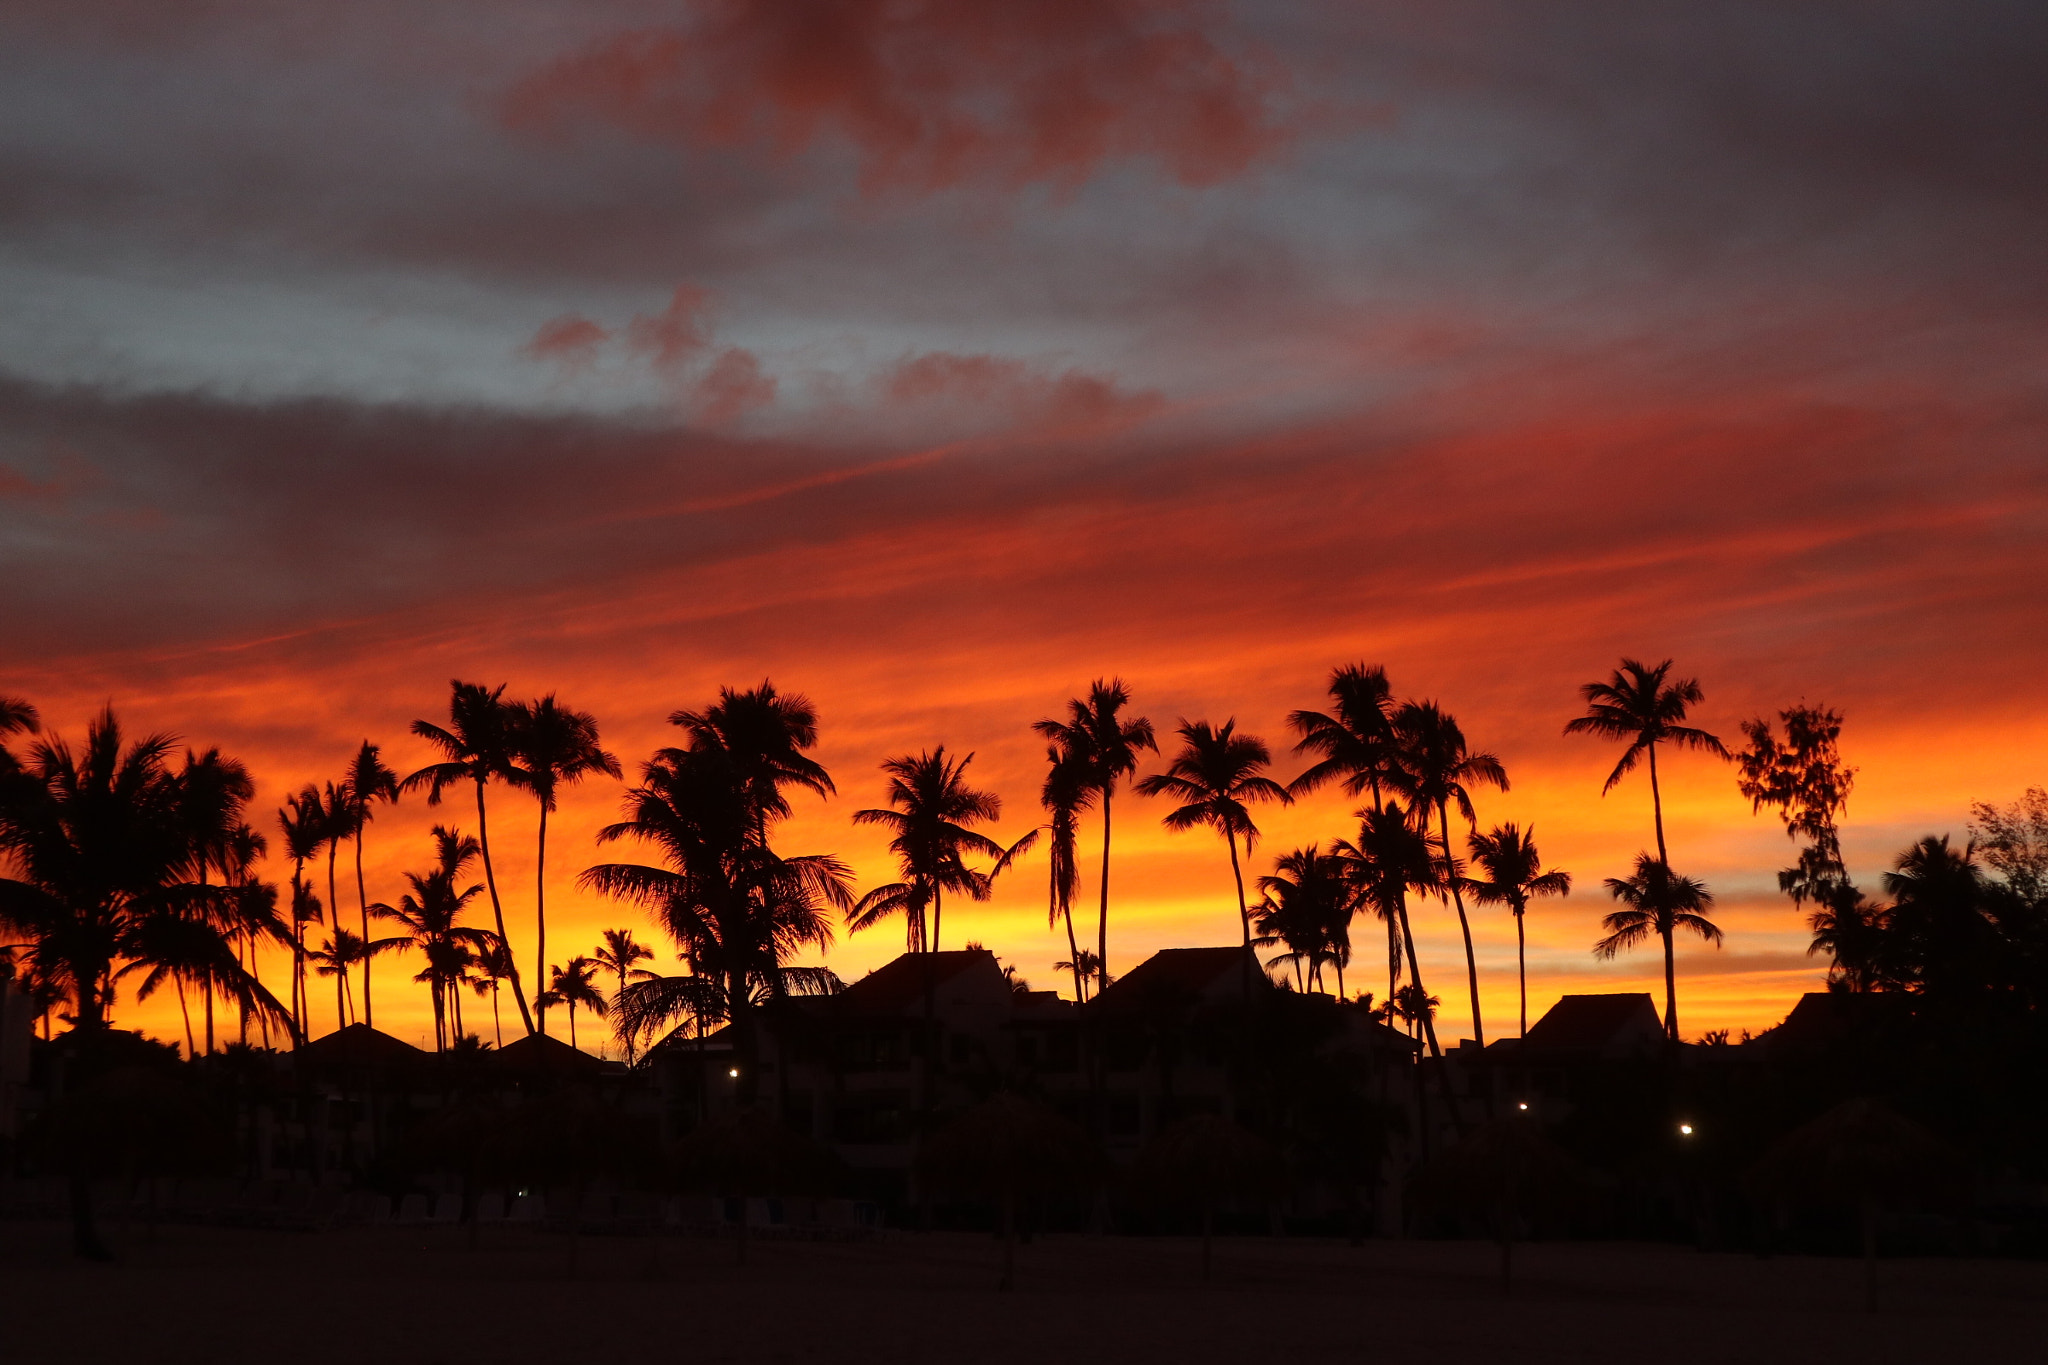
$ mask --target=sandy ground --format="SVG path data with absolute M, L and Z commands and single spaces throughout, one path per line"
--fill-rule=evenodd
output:
M 1866 1316 L 1858 1261 L 1749 1257 L 1625 1243 L 1521 1247 L 1514 1297 L 1500 1298 L 1493 1247 L 1477 1243 L 1218 1239 L 1215 1282 L 1199 1283 L 1197 1244 L 1175 1239 L 1052 1237 L 1021 1247 L 1017 1291 L 993 1292 L 998 1246 L 985 1237 L 896 1233 L 861 1245 L 755 1241 L 747 1266 L 736 1265 L 730 1242 L 667 1239 L 657 1266 L 648 1239 L 581 1237 L 572 1278 L 566 1236 L 493 1228 L 472 1252 L 461 1229 L 365 1229 L 297 1235 L 167 1225 L 152 1244 L 141 1227 L 117 1229 L 121 1260 L 109 1266 L 73 1263 L 57 1223 L 0 1222 L 0 1337 L 6 1360 L 90 1362 L 507 1362 L 974 1362 L 1383 1360 L 1424 1361 L 1886 1362 L 2040 1358 L 2048 1348 L 2048 1264 L 1902 1259 L 1881 1264 L 1882 1312 Z

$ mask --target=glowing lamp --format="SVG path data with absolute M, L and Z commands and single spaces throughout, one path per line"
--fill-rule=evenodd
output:
M 1694 1134 L 1694 1127 L 1689 1123 L 1681 1123 L 1678 1130 L 1681 1135 L 1689 1137 Z
M 728 1076 L 736 1079 L 740 1074 L 739 1068 L 735 1067 L 729 1069 Z M 1690 1132 L 1689 1128 L 1685 1131 Z

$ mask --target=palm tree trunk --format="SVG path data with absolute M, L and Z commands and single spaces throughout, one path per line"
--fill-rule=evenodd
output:
M 497 1048 L 503 1049 L 502 1032 L 499 1010 L 499 987 L 495 978 L 492 983 L 492 997 L 494 1032 Z
M 209 979 L 206 993 L 203 1000 L 204 1028 L 207 1055 L 212 1056 L 215 1051 L 215 1039 L 213 989 L 213 982 Z
M 544 896 L 545 854 L 548 808 L 543 800 L 540 811 L 537 841 L 536 895 L 536 982 L 545 980 L 545 929 Z M 539 1008 L 539 1031 L 544 1037 L 546 1030 L 545 1005 Z M 571 1011 L 573 1034 L 573 1005 Z
M 1668 871 L 1670 866 L 1669 862 L 1661 813 L 1661 797 L 1658 773 L 1655 741 L 1648 745 L 1649 772 L 1653 794 L 1653 815 L 1659 859 Z
M 186 1043 L 186 1060 L 192 1060 L 197 1054 L 183 979 L 176 979 L 174 983 L 180 1005 Z
M 1111 800 L 1114 784 L 1113 780 L 1103 786 L 1103 840 L 1098 927 L 1097 995 L 1108 986 L 1110 980 L 1107 947 L 1107 916 L 1110 876 L 1111 824 Z
M 1057 872 L 1054 876 L 1053 898 L 1055 907 L 1063 917 L 1066 934 L 1069 941 L 1069 962 L 1074 976 L 1077 1004 L 1086 1000 L 1086 993 L 1084 988 L 1081 962 L 1074 930 L 1071 897 L 1061 898 L 1057 887 Z
M 571 1032 L 571 1042 L 572 1050 L 577 1047 L 576 1032 L 576 1006 L 572 999 L 568 1002 L 569 1020 Z
M 1236 852 L 1233 832 L 1226 827 L 1225 831 L 1240 912 L 1244 957 L 1241 966 L 1242 990 L 1247 1001 L 1251 993 L 1251 939 L 1248 909 L 1245 896 L 1239 860 Z M 1300 966 L 1297 961 L 1297 975 Z
M 1666 1032 L 1670 1041 L 1675 1043 L 1679 1040 L 1675 995 L 1675 960 L 1673 934 L 1668 926 L 1662 933 L 1665 961 L 1666 1009 Z
M 1527 1000 L 1525 939 L 1523 909 L 1518 906 L 1515 911 L 1515 920 L 1517 935 L 1520 1029 L 1520 1036 L 1526 1040 L 1528 1026 L 1527 1019 Z
M 506 934 L 501 901 L 495 883 L 494 869 L 489 846 L 485 811 L 484 780 L 478 777 L 475 784 L 478 817 L 479 845 L 486 876 L 486 882 L 493 908 L 496 929 L 501 943 L 510 944 Z M 515 958 L 507 951 L 508 978 L 514 989 L 515 1000 L 530 1037 L 536 1030 L 518 976 Z
M 1469 996 L 1475 1045 L 1483 1049 L 1485 1045 L 1477 980 L 1476 959 L 1468 918 L 1462 902 L 1448 835 L 1447 803 L 1439 801 L 1440 830 L 1445 856 L 1445 874 L 1459 921 L 1468 968 Z
M 935 885 L 933 893 L 933 908 L 931 924 L 931 934 L 926 951 L 934 953 L 939 952 L 942 906 L 942 889 Z
M 338 971 L 336 976 L 337 992 L 337 1032 L 347 1027 L 345 977 Z
M 1419 991 L 1425 994 L 1419 968 L 1419 962 L 1406 909 L 1404 893 L 1396 903 L 1409 966 L 1410 983 Z M 1441 1060 L 1442 1052 L 1429 1014 L 1425 1011 L 1420 1020 L 1424 1036 L 1432 1056 Z
M 363 960 L 364 970 L 363 1010 L 362 1019 L 366 1026 L 373 1027 L 373 1012 L 371 998 L 371 955 L 366 948 L 372 941 L 368 915 L 366 888 L 363 869 L 363 845 L 364 827 L 359 824 L 355 841 L 355 869 L 358 885 L 362 935 L 366 950 Z

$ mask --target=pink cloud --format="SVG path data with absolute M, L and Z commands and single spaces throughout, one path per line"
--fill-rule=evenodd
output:
M 574 313 L 555 318 L 543 324 L 520 350 L 520 355 L 530 359 L 556 362 L 573 371 L 586 368 L 594 361 L 598 348 L 612 336 L 604 327 Z
M 701 317 L 711 297 L 705 289 L 686 283 L 677 286 L 668 305 L 658 314 L 636 316 L 627 327 L 628 344 L 637 351 L 648 355 L 658 368 L 674 368 L 692 361 L 708 344 L 708 333 Z
M 960 0 L 700 0 L 692 25 L 627 33 L 551 64 L 516 85 L 503 104 L 502 117 L 513 128 L 550 131 L 579 124 L 609 125 L 651 140 L 696 148 L 764 148 L 787 157 L 833 138 L 853 145 L 866 190 L 933 191 L 974 179 L 1075 188 L 1112 160 L 1149 159 L 1183 185 L 1202 186 L 1233 178 L 1288 145 L 1299 131 L 1279 109 L 1285 82 L 1259 54 L 1230 47 L 1206 30 L 1209 6 L 1158 0 L 1038 0 L 1030 4 Z
M 698 416 L 712 425 L 721 425 L 735 420 L 749 411 L 772 404 L 777 394 L 777 380 L 763 371 L 757 357 L 745 348 L 728 347 L 721 350 L 710 368 L 695 387 L 695 408 Z

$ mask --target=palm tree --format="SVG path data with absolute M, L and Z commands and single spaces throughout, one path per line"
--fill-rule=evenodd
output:
M 1704 694 L 1696 679 L 1666 680 L 1673 661 L 1668 659 L 1652 668 L 1625 657 L 1607 682 L 1585 683 L 1581 688 L 1588 712 L 1565 725 L 1564 734 L 1584 733 L 1628 741 L 1628 746 L 1603 785 L 1603 797 L 1646 756 L 1653 795 L 1653 815 L 1659 862 L 1669 865 L 1661 808 L 1657 747 L 1660 743 L 1710 752 L 1726 760 L 1732 757 L 1718 738 L 1706 731 L 1682 725 L 1691 706 L 1702 701 Z
M 466 780 L 474 785 L 478 818 L 478 841 L 499 941 L 509 943 L 489 848 L 485 800 L 485 785 L 494 779 L 522 784 L 525 774 L 513 761 L 511 727 L 513 708 L 502 701 L 504 686 L 492 689 L 456 680 L 451 683 L 450 725 L 445 728 L 420 719 L 413 722 L 412 733 L 433 743 L 444 754 L 444 760 L 416 771 L 401 782 L 401 792 L 426 788 L 430 805 L 438 805 L 445 787 Z M 508 976 L 527 1033 L 536 1032 L 514 961 Z
M 1114 678 L 1092 682 L 1087 699 L 1070 699 L 1066 722 L 1046 718 L 1034 724 L 1034 732 L 1051 741 L 1085 768 L 1090 788 L 1102 797 L 1103 837 L 1097 949 L 1098 990 L 1109 985 L 1107 922 L 1109 900 L 1112 797 L 1118 782 L 1136 772 L 1140 750 L 1158 751 L 1151 720 L 1141 717 L 1123 719 L 1123 708 L 1130 703 L 1130 691 L 1121 678 Z
M 1300 737 L 1293 751 L 1298 754 L 1318 754 L 1322 757 L 1289 784 L 1290 795 L 1300 797 L 1334 781 L 1341 781 L 1344 792 L 1354 798 L 1370 793 L 1374 808 L 1381 806 L 1385 778 L 1396 762 L 1397 746 L 1393 722 L 1395 708 L 1384 668 L 1355 664 L 1334 669 L 1327 689 L 1333 703 L 1332 713 L 1299 710 L 1289 713 L 1288 724 Z
M 735 776 L 754 817 L 756 842 L 765 843 L 768 822 L 791 814 L 784 788 L 799 787 L 826 798 L 837 793 L 828 772 L 805 752 L 818 743 L 818 720 L 815 707 L 804 694 L 782 694 L 766 679 L 759 687 L 742 691 L 722 687 L 717 701 L 702 711 L 678 709 L 668 719 L 688 734 L 690 750 L 721 753 L 735 770 Z
M 1702 914 L 1715 900 L 1701 882 L 1674 874 L 1665 863 L 1645 852 L 1638 855 L 1633 876 L 1626 879 L 1607 878 L 1606 890 L 1625 907 L 1606 916 L 1602 926 L 1610 932 L 1593 947 L 1596 958 L 1610 960 L 1623 950 L 1635 947 L 1654 933 L 1661 938 L 1664 950 L 1666 995 L 1665 1025 L 1668 1038 L 1675 1043 L 1679 1037 L 1676 1011 L 1674 934 L 1681 927 L 1718 946 L 1724 934 Z
M 304 877 L 305 864 L 316 856 L 323 842 L 326 827 L 325 810 L 319 790 L 309 783 L 299 792 L 288 796 L 286 806 L 277 810 L 277 818 L 284 841 L 285 854 L 293 863 L 289 927 L 293 952 L 293 1015 L 301 1038 L 307 1033 L 309 1009 L 305 993 L 305 971 L 304 924 L 321 919 L 321 908 Z
M 333 923 L 339 924 L 340 910 L 337 887 L 337 860 L 339 847 L 354 835 L 353 817 L 346 791 L 332 782 L 326 782 L 319 796 L 319 818 L 322 846 L 326 851 L 328 891 L 326 909 Z M 310 1026 L 310 1004 L 306 1021 Z
M 1406 896 L 1411 890 L 1423 895 L 1440 892 L 1442 871 L 1426 837 L 1399 807 L 1390 804 L 1358 811 L 1361 822 L 1356 842 L 1337 842 L 1332 854 L 1345 862 L 1348 875 L 1362 897 L 1388 925 L 1390 945 L 1389 1003 L 1398 996 L 1401 959 L 1405 955 L 1411 987 L 1422 988 L 1419 958 L 1407 912 Z M 1432 1055 L 1442 1056 L 1431 1016 L 1420 1021 Z
M 709 747 L 663 750 L 643 767 L 640 783 L 626 792 L 626 819 L 600 830 L 599 843 L 630 839 L 653 847 L 664 865 L 604 864 L 586 869 L 579 881 L 585 888 L 646 907 L 673 937 L 691 974 L 632 983 L 623 994 L 633 1036 L 648 1036 L 669 1021 L 723 1016 L 731 1022 L 742 1060 L 742 1097 L 754 1085 L 752 1010 L 758 1002 L 830 991 L 837 981 L 826 969 L 788 966 L 786 959 L 807 948 L 824 948 L 833 938 L 827 911 L 851 907 L 845 864 L 827 855 L 781 856 L 769 847 L 759 805 L 724 750 Z
M 1485 879 L 1468 879 L 1466 884 L 1480 903 L 1507 905 L 1515 917 L 1520 998 L 1520 1034 L 1527 1037 L 1527 1007 L 1524 915 L 1531 898 L 1568 895 L 1571 889 L 1570 873 L 1558 870 L 1543 872 L 1540 856 L 1533 838 L 1533 825 L 1526 833 L 1511 821 L 1481 835 L 1475 829 L 1468 838 L 1473 861 L 1487 872 Z
M 1181 831 L 1201 826 L 1213 828 L 1226 839 L 1239 907 L 1244 947 L 1252 947 L 1252 931 L 1237 848 L 1240 837 L 1248 855 L 1259 833 L 1246 802 L 1290 803 L 1287 791 L 1261 771 L 1270 766 L 1270 751 L 1259 737 L 1236 734 L 1234 717 L 1215 728 L 1206 721 L 1182 721 L 1177 730 L 1184 743 L 1164 773 L 1143 778 L 1134 788 L 1143 795 L 1169 797 L 1183 803 L 1162 819 L 1167 829 Z
M 1468 788 L 1484 782 L 1506 792 L 1510 784 L 1500 761 L 1490 753 L 1472 753 L 1456 720 L 1433 702 L 1406 702 L 1395 716 L 1398 760 L 1388 779 L 1409 803 L 1410 813 L 1425 827 L 1432 812 L 1438 820 L 1437 842 L 1444 861 L 1440 887 L 1447 888 L 1458 917 L 1468 969 L 1469 996 L 1475 1045 L 1485 1047 L 1477 980 L 1476 957 L 1461 891 L 1462 880 L 1450 841 L 1447 812 L 1454 803 L 1469 826 L 1477 820 Z
M 1079 816 L 1092 800 L 1094 791 L 1087 765 L 1056 743 L 1047 748 L 1049 771 L 1041 792 L 1041 803 L 1049 815 L 1047 830 L 1050 840 L 1048 927 L 1063 924 L 1069 944 L 1069 959 L 1058 967 L 1073 973 L 1077 1003 L 1088 999 L 1086 962 L 1096 957 L 1079 949 L 1074 929 L 1072 907 L 1078 879 L 1078 848 Z
M 590 958 L 579 955 L 570 959 L 569 963 L 551 968 L 551 986 L 542 995 L 547 1007 L 564 1004 L 569 1010 L 572 1049 L 576 1046 L 575 1013 L 579 1005 L 601 1019 L 609 1012 L 607 1002 L 594 983 L 594 976 L 600 966 Z
M 488 932 L 457 923 L 470 902 L 485 889 L 482 885 L 456 886 L 471 862 L 481 856 L 480 840 L 439 824 L 431 831 L 436 847 L 436 864 L 430 872 L 405 874 L 411 889 L 395 908 L 385 904 L 372 905 L 373 913 L 396 922 L 406 931 L 404 943 L 422 952 L 427 965 L 414 979 L 429 986 L 435 1017 L 437 1050 L 445 1051 L 450 1044 L 451 1002 L 459 1011 L 459 997 L 454 993 L 478 954 L 498 941 Z
M 614 973 L 618 983 L 614 998 L 622 995 L 630 981 L 655 979 L 656 973 L 639 966 L 640 962 L 654 960 L 653 951 L 634 940 L 631 929 L 607 929 L 602 932 L 603 943 L 595 952 L 592 959 L 600 969 Z M 628 1063 L 632 1062 L 636 1041 L 629 1036 L 622 1039 L 626 1047 Z
M 556 806 L 559 787 L 598 772 L 618 779 L 622 772 L 616 759 L 600 747 L 597 722 L 592 714 L 564 707 L 551 692 L 534 703 L 514 706 L 509 722 L 511 751 L 519 773 L 518 783 L 534 793 L 540 807 L 537 841 L 536 886 L 536 980 L 545 972 L 545 922 L 544 901 L 547 819 Z M 546 1005 L 537 1006 L 539 1032 L 546 1034 Z
M 1894 904 L 1884 916 L 1876 955 L 1887 980 L 1944 1002 L 1984 990 L 1995 977 L 2001 950 L 1994 924 L 1986 915 L 1986 881 L 1973 843 L 1957 849 L 1946 835 L 1924 837 L 1901 854 L 1882 882 Z
M 412 942 L 409 938 L 396 937 L 368 940 L 337 924 L 322 947 L 307 952 L 307 961 L 315 963 L 315 974 L 337 978 L 337 1028 L 344 1027 L 355 1021 L 355 1011 L 350 997 L 348 977 L 351 969 L 359 965 L 364 968 L 364 979 L 367 984 L 369 962 L 376 955 L 404 948 Z M 363 1022 L 368 1024 L 366 998 Z
M 1338 998 L 1344 995 L 1342 973 L 1350 958 L 1349 923 L 1358 899 L 1358 889 L 1347 880 L 1345 860 L 1313 844 L 1278 857 L 1273 874 L 1261 876 L 1257 884 L 1263 898 L 1255 909 L 1256 945 L 1286 947 L 1269 965 L 1285 962 L 1293 965 L 1299 989 L 1319 987 L 1324 964 L 1335 968 Z
M 179 978 L 282 1012 L 282 1006 L 252 990 L 218 927 L 231 917 L 240 892 L 204 881 L 201 869 L 217 864 L 246 793 L 238 765 L 216 758 L 188 761 L 183 772 L 169 766 L 172 738 L 154 734 L 128 744 L 110 707 L 91 720 L 83 749 L 75 751 L 56 735 L 37 741 L 24 761 L 11 760 L 5 800 L 0 800 L 0 850 L 10 857 L 15 876 L 0 879 L 0 928 L 28 942 L 30 965 L 38 976 L 61 987 L 74 1003 L 74 1027 L 90 1033 L 106 1029 L 120 979 L 130 964 L 164 965 Z M 33 712 L 9 702 L 5 729 L 24 730 Z M 209 936 L 220 941 L 220 953 L 202 958 L 192 941 Z M 166 943 L 178 925 L 176 952 Z
M 1433 1036 L 1433 1019 L 1441 1002 L 1438 997 L 1429 994 L 1420 984 L 1412 982 L 1399 988 L 1389 1003 L 1390 1012 L 1405 1024 L 1411 1037 L 1417 1036 L 1418 1031 Z
M 963 777 L 974 755 L 951 759 L 942 744 L 932 751 L 886 760 L 881 766 L 890 779 L 886 796 L 893 809 L 865 809 L 854 812 L 853 823 L 881 825 L 893 832 L 889 847 L 897 857 L 903 881 L 879 887 L 863 896 L 847 918 L 849 931 L 859 932 L 898 912 L 905 916 L 908 947 L 915 952 L 938 952 L 944 892 L 953 891 L 978 902 L 989 900 L 995 876 L 1037 839 L 1035 829 L 1009 850 L 967 826 L 998 819 L 1002 803 L 998 794 L 968 786 Z M 968 866 L 968 857 L 993 858 L 994 866 L 986 872 Z
M 379 746 L 365 739 L 350 764 L 340 789 L 348 824 L 354 837 L 354 857 L 361 921 L 360 942 L 368 942 L 370 937 L 370 914 L 363 868 L 364 837 L 367 825 L 374 819 L 374 804 L 379 801 L 395 805 L 400 795 L 397 773 L 382 762 Z M 370 956 L 362 958 L 362 1019 L 366 1026 L 374 1027 Z
M 492 1003 L 495 1045 L 502 1049 L 503 1043 L 499 1004 L 500 983 L 513 974 L 509 946 L 494 937 L 491 943 L 478 949 L 475 964 L 480 974 L 476 979 L 475 988 L 481 993 L 487 990 L 490 994 Z

